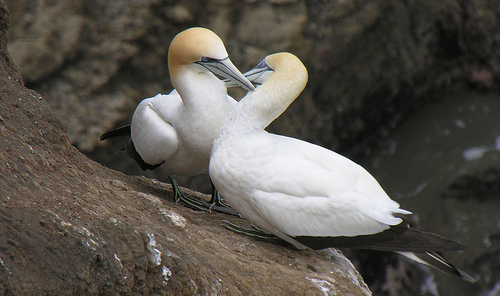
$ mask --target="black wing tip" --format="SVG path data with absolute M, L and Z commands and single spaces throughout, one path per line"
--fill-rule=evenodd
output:
M 111 131 L 109 132 L 107 132 L 100 135 L 98 139 L 100 140 L 98 141 L 103 141 L 108 139 L 113 137 L 110 135 Z
M 456 241 L 457 246 L 452 250 L 455 251 L 463 251 L 467 250 L 467 247 L 464 245 L 457 242 Z
M 133 142 L 131 138 L 129 138 L 128 142 L 123 150 L 126 150 L 129 157 L 136 161 L 137 163 L 143 171 L 149 170 L 153 170 L 155 169 L 164 163 L 164 161 L 158 164 L 151 165 L 151 164 L 145 162 L 141 156 L 137 151 Z M 102 134 L 99 138 L 100 142 L 114 137 L 123 136 L 131 136 L 131 124 L 126 125 Z
M 294 237 L 295 240 L 313 249 L 324 249 L 330 247 L 345 248 L 368 249 L 382 251 L 409 252 L 420 252 L 461 251 L 466 250 L 465 246 L 457 242 L 433 233 L 424 232 L 403 226 L 397 225 L 386 230 L 375 234 L 354 236 L 316 237 L 317 236 L 300 236 Z
M 463 271 L 459 269 L 458 270 L 459 274 L 460 278 L 461 278 L 465 281 L 469 282 L 469 283 L 473 284 L 477 283 L 477 280 L 468 274 Z
M 123 136 L 130 136 L 131 134 L 131 125 L 129 124 L 124 126 L 123 126 L 113 130 L 106 132 L 99 136 L 99 141 L 103 141 L 114 137 Z
M 149 170 L 153 170 L 155 169 L 164 163 L 164 161 L 158 164 L 151 165 L 151 164 L 145 162 L 141 156 L 137 151 L 133 142 L 131 138 L 130 138 L 127 144 L 125 149 L 131 158 L 134 159 L 143 171 Z
M 417 262 L 426 264 L 446 274 L 460 278 L 465 281 L 472 283 L 476 283 L 478 281 L 465 272 L 461 270 L 456 267 L 440 252 L 425 252 L 423 253 L 413 252 L 413 255 L 422 261 L 417 261 Z M 406 256 L 408 256 L 403 253 L 399 253 Z M 416 260 L 410 257 L 408 258 Z
M 406 243 L 408 248 L 406 251 L 421 252 L 429 252 L 452 251 L 463 251 L 467 249 L 467 247 L 459 242 L 455 241 L 434 233 L 420 231 L 412 228 L 407 228 L 407 230 L 402 233 L 407 238 L 401 242 Z M 405 251 L 403 250 L 394 250 L 397 251 Z

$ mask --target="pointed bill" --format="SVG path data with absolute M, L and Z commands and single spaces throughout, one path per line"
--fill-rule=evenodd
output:
M 275 72 L 272 68 L 268 66 L 264 59 L 257 66 L 247 72 L 243 74 L 253 85 L 259 85 L 264 83 L 272 72 Z M 228 79 L 226 79 L 222 81 L 225 83 L 226 87 L 234 87 L 239 86 L 239 85 Z
M 229 58 L 221 59 L 211 59 L 207 58 L 195 63 L 204 67 L 211 72 L 217 75 L 221 76 L 225 78 L 234 86 L 240 86 L 246 90 L 253 91 L 255 88 L 251 82 L 235 67 Z

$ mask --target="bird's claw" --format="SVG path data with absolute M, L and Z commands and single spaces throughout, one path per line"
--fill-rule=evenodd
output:
M 266 240 L 272 240 L 281 241 L 281 239 L 273 234 L 267 233 L 252 225 L 251 227 L 242 226 L 234 224 L 226 220 L 223 220 L 223 226 L 227 229 L 237 233 L 253 237 L 257 239 Z
M 203 211 L 211 213 L 213 209 L 213 211 L 221 212 L 227 214 L 239 216 L 237 212 L 228 205 L 222 201 L 219 194 L 217 190 L 213 191 L 211 200 L 208 202 L 187 197 L 181 192 L 179 187 L 174 177 L 169 176 L 172 186 L 174 193 L 174 202 L 181 201 L 185 206 L 198 211 Z
M 241 217 L 231 206 L 224 202 L 223 202 L 217 189 L 213 185 L 212 196 L 210 202 L 209 200 L 210 205 L 209 210 L 215 209 L 213 210 L 221 212 L 228 214 L 237 216 Z
M 207 212 L 212 213 L 210 212 L 215 211 L 227 214 L 239 216 L 239 215 L 236 211 L 226 204 L 219 203 L 210 201 L 211 202 L 202 201 L 187 197 L 179 191 L 174 196 L 174 201 L 177 202 L 179 201 L 186 206 L 194 210 Z

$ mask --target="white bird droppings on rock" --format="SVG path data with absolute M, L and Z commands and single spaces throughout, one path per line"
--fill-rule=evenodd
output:
M 164 266 L 163 265 L 162 269 L 163 285 L 165 286 L 167 285 L 170 278 L 172 274 L 171 270 L 168 267 Z
M 177 226 L 183 228 L 185 227 L 187 223 L 185 218 L 181 215 L 173 211 L 165 209 L 166 208 L 160 207 L 160 209 L 159 209 L 161 214 L 169 219 Z
M 159 266 L 161 263 L 161 252 L 158 248 L 157 244 L 154 238 L 154 234 L 150 234 L 148 233 L 149 240 L 147 244 L 146 243 L 146 247 L 148 251 L 148 259 L 150 263 L 154 266 Z
M 318 279 L 306 277 L 305 278 L 310 281 L 317 287 L 318 287 L 323 294 L 324 295 L 338 295 L 337 290 L 336 292 L 335 286 L 334 284 L 326 280 L 320 279 Z M 333 279 L 332 280 L 335 282 Z
M 137 195 L 142 198 L 144 198 L 150 201 L 154 206 L 159 207 L 163 205 L 162 201 L 157 197 L 153 195 L 141 192 L 137 192 Z

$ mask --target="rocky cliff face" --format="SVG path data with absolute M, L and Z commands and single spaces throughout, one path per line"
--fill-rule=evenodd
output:
M 195 212 L 172 202 L 170 186 L 140 177 L 131 177 L 106 168 L 84 156 L 72 146 L 65 132 L 65 126 L 51 110 L 40 94 L 25 87 L 20 75 L 6 50 L 6 32 L 9 25 L 8 12 L 5 3 L 0 2 L 0 226 L 0 295 L 38 294 L 63 295 L 90 294 L 223 295 L 367 295 L 371 294 L 352 264 L 339 252 L 333 250 L 321 252 L 302 252 L 271 244 L 252 240 L 227 231 L 221 225 L 223 218 L 239 223 L 244 220 L 223 215 Z M 197 192 L 188 192 L 192 197 L 207 198 Z M 51 65 L 39 64 L 48 72 Z M 67 26 L 79 26 L 77 21 Z M 34 79 L 27 74 L 27 81 Z

